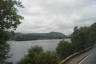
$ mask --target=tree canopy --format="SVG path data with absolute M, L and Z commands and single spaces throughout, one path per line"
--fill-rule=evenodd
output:
M 37 46 L 33 46 L 33 47 L 29 49 L 28 53 L 25 57 L 24 55 L 24 59 L 23 57 L 17 64 L 57 64 L 61 61 L 60 60 L 55 52 L 47 51 L 45 52 L 42 48 L 42 47 Z
M 21 4 L 21 2 L 16 0 L 0 0 L 0 29 L 6 30 L 7 29 L 17 28 L 17 24 L 18 26 L 20 24 L 20 20 L 24 18 L 17 13 L 18 12 L 18 8 L 16 7 L 23 7 Z
M 61 41 L 58 45 L 56 49 L 57 53 L 58 54 L 60 58 L 64 59 L 70 55 L 79 51 L 81 51 L 87 48 L 94 46 L 95 43 L 96 45 L 96 23 L 95 23 L 90 26 L 85 27 L 87 26 L 84 27 L 79 27 L 78 29 L 77 25 L 74 29 L 74 31 L 71 36 L 71 43 L 65 41 Z
M 10 29 L 13 30 L 11 29 L 16 29 L 17 27 L 21 22 L 20 22 L 22 18 L 23 20 L 23 17 L 18 14 L 18 8 L 19 8 L 23 7 L 20 1 L 18 0 L 19 1 L 15 0 L 0 0 L 0 64 L 5 64 L 9 63 L 5 60 L 10 56 L 8 56 L 9 48 L 9 44 L 5 42 L 7 41 L 9 36 L 8 35 L 6 31 L 9 31 Z

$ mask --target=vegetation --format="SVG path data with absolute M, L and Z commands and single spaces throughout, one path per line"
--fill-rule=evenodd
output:
M 89 27 L 82 27 L 78 28 L 78 27 L 74 29 L 74 31 L 72 35 L 72 44 L 73 44 L 76 51 L 79 51 L 94 45 L 96 42 L 96 35 L 95 37 L 96 33 L 96 23 L 93 24 Z
M 44 52 L 42 48 L 37 46 L 35 47 L 33 47 L 29 50 L 28 55 L 26 55 L 23 59 L 22 58 L 20 62 L 17 63 L 20 64 L 29 64 L 27 63 L 32 64 L 58 64 L 61 59 L 64 59 L 70 55 L 77 52 L 85 49 L 89 47 L 94 45 L 96 42 L 96 35 L 95 37 L 96 33 L 96 23 L 94 23 L 94 24 L 88 27 L 79 27 L 81 28 L 76 27 L 75 26 L 74 31 L 71 36 L 71 42 L 64 41 L 64 40 L 59 43 L 56 49 L 56 53 L 52 52 L 48 51 L 50 52 Z
M 9 56 L 8 57 L 9 48 L 9 44 L 6 43 L 6 41 L 8 38 L 6 32 L 2 30 L 0 30 L 0 64 L 6 63 L 6 61 L 5 61 Z
M 71 54 L 73 53 L 73 49 L 72 46 L 73 48 L 72 44 L 66 41 L 61 41 L 58 45 L 56 49 L 58 55 L 61 59 L 65 59 L 67 57 Z
M 32 40 L 45 39 L 61 39 L 66 37 L 64 34 L 57 32 L 44 33 L 31 33 L 25 34 L 19 33 L 15 33 L 15 36 L 12 32 L 10 33 L 9 33 L 11 37 L 10 40 L 23 41 Z
M 9 44 L 6 43 L 6 41 L 7 41 L 9 37 L 8 36 L 7 31 L 10 31 L 17 28 L 17 27 L 20 23 L 20 21 L 22 18 L 17 12 L 17 10 L 18 12 L 17 7 L 23 7 L 21 4 L 21 2 L 16 0 L 0 0 L 0 64 L 5 64 L 9 63 L 5 60 L 9 57 L 8 54 L 9 48 Z
M 71 41 L 73 42 L 69 42 L 71 43 L 65 41 L 61 41 L 58 45 L 56 49 L 58 55 L 61 59 L 65 59 L 65 58 L 74 53 L 85 49 L 89 47 L 94 45 L 96 42 L 96 23 L 92 24 L 91 26 L 87 27 L 79 27 L 81 28 L 76 27 L 75 26 L 74 31 L 71 36 Z
M 56 49 L 56 52 L 58 53 L 47 51 L 48 52 L 44 52 L 44 50 L 40 47 L 36 46 L 31 48 L 30 50 L 29 48 L 28 54 L 22 59 L 21 60 L 21 61 L 17 63 L 20 64 L 58 64 L 60 60 L 60 59 L 64 59 L 70 55 L 74 53 L 85 49 L 89 47 L 94 45 L 96 42 L 96 23 L 92 24 L 91 26 L 87 27 L 79 27 L 81 28 L 76 27 L 75 26 L 74 31 L 71 36 L 71 40 L 72 42 L 61 41 L 58 45 Z M 61 33 L 56 32 L 46 33 L 42 33 L 36 34 L 38 33 L 26 34 L 17 33 L 15 34 L 14 35 L 13 30 L 17 28 L 17 26 L 21 23 L 20 20 L 24 18 L 17 13 L 18 11 L 18 7 L 20 8 L 24 7 L 20 4 L 22 3 L 18 0 L 0 0 L 0 64 L 8 64 L 8 62 L 6 61 L 9 57 L 8 53 L 10 48 L 8 43 L 5 42 L 9 39 L 9 36 L 11 36 L 10 40 L 14 40 L 21 41 L 28 40 L 45 39 L 52 39 L 65 38 L 66 36 Z
M 58 64 L 60 60 L 57 56 L 55 52 L 49 52 L 51 51 L 44 52 L 42 48 L 43 47 L 35 46 L 30 49 L 29 50 L 27 55 L 16 64 Z
M 72 35 L 72 39 L 70 40 L 72 40 L 72 44 L 73 44 L 76 51 L 76 52 L 84 49 L 90 46 L 87 46 L 91 44 L 89 42 L 88 44 L 88 40 L 89 36 L 88 34 L 89 28 L 87 27 L 80 27 L 79 30 L 76 26 Z

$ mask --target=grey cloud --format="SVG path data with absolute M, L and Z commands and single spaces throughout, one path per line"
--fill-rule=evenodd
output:
M 25 18 L 22 23 L 17 29 L 16 31 L 19 32 L 27 32 L 25 33 L 32 32 L 47 32 L 56 31 L 68 34 L 71 33 L 72 33 L 74 26 L 82 26 L 86 25 L 87 26 L 95 22 L 96 18 L 95 20 L 96 14 L 96 0 L 22 0 L 23 4 L 24 4 L 25 8 L 20 10 L 22 15 L 25 17 Z

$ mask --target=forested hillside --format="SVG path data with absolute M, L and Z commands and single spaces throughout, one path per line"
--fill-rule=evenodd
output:
M 9 33 L 10 39 L 10 40 L 23 41 L 33 40 L 44 39 L 61 39 L 66 37 L 64 34 L 57 32 L 43 33 L 30 33 L 26 34 L 22 33 L 11 33 L 13 32 Z

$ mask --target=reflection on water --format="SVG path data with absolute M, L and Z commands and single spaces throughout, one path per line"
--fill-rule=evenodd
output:
M 12 55 L 10 59 L 7 60 L 11 61 L 14 62 L 14 63 L 19 60 L 25 55 L 27 54 L 28 49 L 32 46 L 38 45 L 42 47 L 44 47 L 42 48 L 46 51 L 50 50 L 51 51 L 55 51 L 55 49 L 57 45 L 61 40 L 62 39 L 59 39 L 55 40 L 42 40 L 28 41 L 8 41 L 8 42 L 10 45 L 11 50 L 10 48 L 10 54 Z

